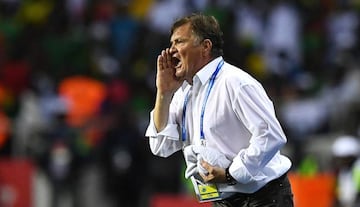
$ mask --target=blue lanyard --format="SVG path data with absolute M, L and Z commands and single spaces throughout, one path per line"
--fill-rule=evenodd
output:
M 203 122 L 205 109 L 208 98 L 210 94 L 210 92 L 213 86 L 217 75 L 224 63 L 224 60 L 221 60 L 217 66 L 216 70 L 215 70 L 210 79 L 206 94 L 202 107 L 200 118 L 200 139 L 204 140 L 205 138 L 203 128 Z M 186 111 L 189 95 L 190 90 L 189 90 L 185 97 L 183 108 L 182 121 L 182 140 L 185 141 L 186 139 L 186 134 L 187 134 L 185 125 Z

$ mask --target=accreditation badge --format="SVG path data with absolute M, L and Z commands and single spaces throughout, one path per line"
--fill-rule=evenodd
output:
M 200 202 L 207 202 L 219 200 L 221 199 L 220 194 L 216 185 L 214 184 L 204 183 L 192 176 L 191 178 L 194 188 L 195 192 L 197 197 Z

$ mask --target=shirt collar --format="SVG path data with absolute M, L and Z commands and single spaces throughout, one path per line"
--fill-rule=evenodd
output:
M 211 61 L 207 64 L 201 69 L 196 73 L 193 79 L 193 82 L 197 81 L 195 79 L 201 80 L 200 81 L 201 85 L 205 84 L 210 78 L 213 73 L 216 69 L 217 66 L 221 60 L 223 60 L 222 56 L 220 56 Z M 182 90 L 186 90 L 184 89 L 190 84 L 186 81 L 185 80 L 182 86 Z

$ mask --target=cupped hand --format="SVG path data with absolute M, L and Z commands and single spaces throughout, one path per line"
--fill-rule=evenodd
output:
M 171 54 L 169 48 L 164 49 L 166 50 L 162 50 L 161 54 L 158 56 L 157 61 L 157 73 L 156 84 L 158 91 L 159 91 L 164 94 L 172 94 L 180 87 L 184 80 L 184 79 L 177 78 L 175 74 L 176 70 L 172 55 Z

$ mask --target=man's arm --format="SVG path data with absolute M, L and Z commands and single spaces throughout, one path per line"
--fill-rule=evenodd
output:
M 171 59 L 172 59 L 169 47 L 161 52 L 157 59 L 157 70 L 156 85 L 157 89 L 156 100 L 154 110 L 154 123 L 156 128 L 158 132 L 165 128 L 168 121 L 170 103 L 173 96 L 176 90 L 180 87 L 184 80 L 179 80 L 175 75 L 176 70 L 174 65 Z
M 162 94 L 158 91 L 156 96 L 156 100 L 154 110 L 154 123 L 157 130 L 159 132 L 164 129 L 168 121 L 169 111 L 172 95 L 166 95 Z

